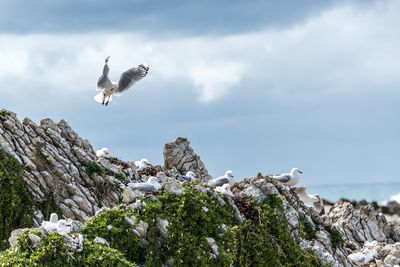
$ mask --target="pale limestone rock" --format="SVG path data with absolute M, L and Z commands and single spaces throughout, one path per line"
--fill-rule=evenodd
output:
M 105 239 L 98 236 L 97 236 L 94 241 L 96 243 L 101 245 L 108 246 L 109 248 L 109 244 Z
M 138 199 L 137 201 L 136 199 L 136 202 L 129 205 L 129 209 L 133 210 L 132 211 L 136 209 L 141 209 L 142 207 L 146 207 L 147 204 L 143 201 Z
M 42 241 L 41 237 L 38 236 L 31 233 L 28 236 L 32 243 L 32 247 L 34 248 L 42 246 L 41 245 L 41 239 Z
M 133 216 L 128 217 L 124 217 L 124 221 L 131 225 L 132 226 L 136 225 L 135 224 L 135 220 L 136 220 L 135 216 L 131 215 Z
M 10 244 L 11 247 L 13 247 L 17 244 L 18 236 L 27 230 L 29 229 L 27 228 L 23 228 L 21 229 L 16 229 L 11 232 L 11 235 L 8 240 Z
M 208 244 L 211 248 L 214 254 L 217 256 L 219 255 L 218 246 L 216 243 L 216 241 L 212 238 L 208 237 L 210 238 L 206 238 L 206 240 Z
M 195 154 L 193 150 L 190 146 L 190 142 L 185 138 L 178 137 L 173 141 L 169 143 L 165 144 L 163 152 L 164 158 L 164 169 L 171 169 L 175 167 L 181 174 L 185 174 L 189 171 L 194 172 L 199 179 L 194 180 L 199 183 L 206 183 L 212 178 L 209 174 L 199 156 Z
M 256 185 L 252 184 L 248 187 L 243 191 L 242 190 L 242 194 L 244 197 L 252 199 L 260 203 L 264 201 L 266 198 L 266 196 Z
M 133 229 L 137 232 L 133 232 L 140 238 L 145 239 L 147 238 L 147 231 L 149 226 L 148 223 L 144 222 L 145 221 L 140 220 L 137 225 L 135 229 Z
M 165 183 L 165 187 L 164 190 L 165 192 L 169 192 L 175 194 L 175 195 L 179 195 L 183 194 L 184 191 L 185 193 L 185 188 L 181 185 L 180 184 L 180 183 L 175 180 L 168 181 L 170 182 Z
M 136 199 L 144 196 L 144 194 L 138 190 L 134 190 L 131 188 L 127 186 L 125 187 L 124 187 L 122 195 L 122 202 L 128 204 L 132 202 Z
M 156 226 L 160 233 L 163 238 L 167 238 L 168 234 L 168 230 L 169 222 L 166 220 L 162 219 L 158 217 L 156 219 Z

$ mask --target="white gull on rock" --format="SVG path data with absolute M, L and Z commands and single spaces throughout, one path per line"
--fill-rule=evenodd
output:
M 196 174 L 194 172 L 190 171 L 189 171 L 185 174 L 187 175 L 180 175 L 180 173 L 177 177 L 177 179 L 181 182 L 189 181 L 188 182 L 194 181 L 195 177 L 196 179 Z
M 106 158 L 110 157 L 109 150 L 109 149 L 105 147 L 96 151 L 96 156 L 99 158 Z
M 194 172 L 190 171 L 188 171 L 185 176 L 189 178 L 191 181 L 195 179 L 196 178 L 196 174 Z
M 137 169 L 137 171 L 141 171 L 146 168 L 148 167 L 152 167 L 152 163 L 151 165 L 148 160 L 144 158 L 138 161 L 135 161 L 134 164 L 136 165 Z
M 147 182 L 137 183 L 128 183 L 128 186 L 134 189 L 136 189 L 143 192 L 151 192 L 156 191 L 161 189 L 161 185 L 158 182 L 157 178 L 153 176 L 151 176 L 148 180 Z
M 296 185 L 299 181 L 299 174 L 302 173 L 298 168 L 292 168 L 291 172 L 278 175 L 273 175 L 272 178 L 276 180 L 286 186 L 292 186 Z
M 230 185 L 228 183 L 226 184 L 225 184 L 221 186 L 215 188 L 214 191 L 219 192 L 223 194 L 228 195 L 232 197 L 234 197 L 234 196 L 230 189 Z
M 234 176 L 232 171 L 231 170 L 227 170 L 229 171 L 226 171 L 225 175 L 211 180 L 208 183 L 208 185 L 213 186 L 221 186 L 228 183 L 231 185 L 235 184 L 234 183 Z
M 300 199 L 306 204 L 312 204 L 317 213 L 321 215 L 324 214 L 324 207 L 322 199 L 318 194 L 309 195 L 306 191 L 306 187 L 302 186 L 300 187 L 296 187 L 294 190 Z
M 50 231 L 58 232 L 60 234 L 66 234 L 70 233 L 71 229 L 71 224 L 68 224 L 64 219 L 58 220 L 58 216 L 56 213 L 52 213 L 50 216 L 50 221 L 43 221 L 41 227 L 45 229 L 45 230 L 49 232 Z

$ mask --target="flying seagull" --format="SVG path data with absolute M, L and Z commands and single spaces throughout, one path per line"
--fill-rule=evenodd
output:
M 292 186 L 296 185 L 299 181 L 299 174 L 302 173 L 298 168 L 293 168 L 290 173 L 286 173 L 272 176 L 274 179 L 286 186 Z
M 300 187 L 296 187 L 294 190 L 300 199 L 306 204 L 312 204 L 314 208 L 320 216 L 324 214 L 324 207 L 323 202 L 319 194 L 317 194 L 309 195 L 306 191 L 306 187 L 302 186 Z
M 107 106 L 112 99 L 112 94 L 120 95 L 125 91 L 132 87 L 134 83 L 140 80 L 146 76 L 149 70 L 149 66 L 145 64 L 141 64 L 122 73 L 120 78 L 118 82 L 113 82 L 108 78 L 109 71 L 108 62 L 110 57 L 108 56 L 105 60 L 105 64 L 103 70 L 103 74 L 99 78 L 97 84 L 97 90 L 102 92 L 98 94 L 93 98 L 100 103 Z

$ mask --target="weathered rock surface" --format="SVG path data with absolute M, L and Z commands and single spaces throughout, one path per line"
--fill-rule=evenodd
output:
M 193 150 L 190 146 L 190 142 L 186 138 L 178 137 L 173 141 L 169 143 L 165 144 L 163 152 L 164 158 L 164 169 L 175 169 L 182 174 L 186 174 L 189 170 L 195 173 L 197 177 L 195 181 L 199 183 L 205 183 L 213 178 L 209 174 L 199 156 L 195 154 Z
M 57 124 L 50 119 L 41 120 L 40 127 L 26 117 L 21 124 L 14 113 L 10 112 L 5 116 L 0 116 L 0 148 L 11 154 L 24 166 L 23 177 L 38 207 L 52 197 L 61 210 L 63 216 L 85 222 L 102 206 L 112 207 L 119 202 L 119 194 L 118 189 L 111 186 L 109 177 L 105 175 L 87 175 L 85 164 L 97 159 L 90 143 L 77 135 L 63 119 Z M 114 171 L 122 172 L 121 168 L 108 163 L 106 159 L 102 159 L 105 168 Z M 42 212 L 36 210 L 34 224 L 38 227 L 44 218 Z
M 15 114 L 10 112 L 10 115 L 0 116 L 0 148 L 13 155 L 25 168 L 23 175 L 37 205 L 46 201 L 49 195 L 53 196 L 64 217 L 83 222 L 122 202 L 120 208 L 137 209 L 145 209 L 146 203 L 139 199 L 144 196 L 152 201 L 158 201 L 154 195 L 169 192 L 179 196 L 185 192 L 185 185 L 179 181 L 178 176 L 190 171 L 196 174 L 195 182 L 206 184 L 211 178 L 200 158 L 194 153 L 187 140 L 180 137 L 164 146 L 164 169 L 159 166 L 152 166 L 138 172 L 133 162 L 123 162 L 115 158 L 108 157 L 97 158 L 89 142 L 79 137 L 63 120 L 56 124 L 49 119 L 42 120 L 39 127 L 27 118 L 20 123 Z M 260 203 L 274 194 L 283 199 L 283 206 L 291 234 L 304 249 L 312 249 L 316 255 L 332 266 L 353 266 L 367 262 L 381 266 L 393 266 L 400 263 L 400 224 L 388 221 L 370 205 L 364 206 L 357 210 L 348 202 L 341 202 L 334 205 L 327 215 L 319 216 L 314 209 L 303 204 L 295 193 L 287 190 L 273 179 L 259 173 L 256 177 L 242 180 L 231 187 L 234 198 L 229 197 L 225 200 L 211 188 L 205 185 L 195 185 L 195 191 L 213 196 L 220 206 L 230 205 L 233 209 L 233 216 L 236 222 L 241 224 L 252 215 L 246 213 L 241 201 L 250 199 Z M 124 184 L 128 182 L 146 182 L 150 176 L 155 176 L 160 184 L 165 185 L 162 190 L 150 194 L 131 189 Z M 135 216 L 123 218 L 133 227 L 133 231 L 143 245 L 148 244 L 149 225 L 143 221 L 135 222 Z M 335 247 L 329 230 L 333 226 L 340 231 L 344 239 L 344 245 Z M 66 237 L 66 242 L 77 251 L 82 249 L 83 236 Z M 86 165 L 92 161 L 96 161 L 104 168 L 105 172 L 88 175 Z M 156 219 L 158 231 L 163 238 L 168 234 L 169 221 L 160 218 Z M 315 233 L 312 240 L 305 240 L 303 230 L 305 220 Z M 35 213 L 35 227 L 39 226 L 45 217 L 38 207 Z M 217 258 L 219 251 L 211 236 L 206 240 Z M 18 229 L 11 233 L 10 244 L 15 244 L 16 238 L 22 231 Z M 123 173 L 128 180 L 123 182 L 111 173 L 118 174 Z M 29 236 L 34 244 L 40 242 L 36 236 Z M 80 229 L 81 225 L 75 221 L 71 227 Z M 100 236 L 96 242 L 105 243 Z M 203 207 L 205 213 L 209 212 L 209 208 Z

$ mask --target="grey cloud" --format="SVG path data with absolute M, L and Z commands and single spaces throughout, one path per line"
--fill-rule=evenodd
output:
M 151 33 L 164 36 L 178 35 L 217 34 L 229 34 L 242 32 L 255 31 L 269 27 L 277 28 L 292 25 L 305 20 L 310 16 L 329 8 L 338 3 L 347 1 L 331 0 L 325 1 L 313 0 L 309 1 L 301 0 L 292 1 L 288 4 L 278 1 L 265 1 L 261 0 L 251 1 L 230 1 L 226 0 L 220 1 L 207 0 L 203 1 L 165 1 L 161 0 L 153 1 L 132 0 L 128 1 L 123 0 L 111 1 L 101 0 L 97 1 L 89 0 L 82 1 L 76 0 L 64 0 L 60 1 L 40 0 L 36 1 L 24 0 L 15 0 L 13 1 L 1 1 L 0 32 L 15 33 L 38 33 L 45 32 L 49 33 L 98 31 L 139 32 Z M 352 1 L 358 3 L 366 3 L 368 1 Z

